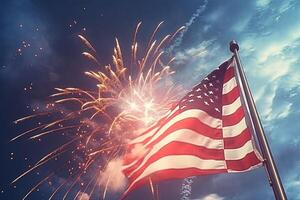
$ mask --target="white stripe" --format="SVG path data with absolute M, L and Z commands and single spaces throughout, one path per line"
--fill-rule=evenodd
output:
M 237 83 L 235 77 L 231 78 L 230 80 L 223 84 L 223 95 L 228 93 L 232 90 L 237 86 Z
M 243 117 L 241 121 L 235 125 L 231 126 L 223 127 L 223 137 L 226 138 L 233 137 L 237 136 L 243 132 L 247 127 L 245 119 L 245 117 Z
M 239 160 L 243 158 L 249 153 L 254 151 L 252 143 L 252 141 L 250 140 L 246 142 L 242 147 L 234 149 L 224 149 L 225 160 Z
M 140 136 L 129 142 L 129 144 L 139 143 L 144 141 L 146 139 L 154 135 L 158 128 L 157 126 L 156 128 L 155 128 L 148 132 Z M 164 117 L 168 117 L 170 116 L 177 111 L 179 107 L 177 105 L 172 111 L 168 112 L 165 116 L 160 119 L 163 119 Z M 153 125 L 155 126 L 158 124 Z
M 169 128 L 175 124 L 177 122 L 187 118 L 195 118 L 197 119 L 208 126 L 212 128 L 217 128 L 221 129 L 222 125 L 222 121 L 219 119 L 212 117 L 205 112 L 201 110 L 197 109 L 189 109 L 177 115 L 168 122 L 162 126 L 160 130 L 149 140 L 145 146 L 149 145 L 149 144 L 155 140 L 160 136 Z
M 129 142 L 129 144 L 139 143 L 144 141 L 146 139 L 154 135 L 156 131 L 157 131 L 159 127 L 155 127 L 157 128 L 154 128 L 146 133 L 136 138 Z
M 224 147 L 223 140 L 213 139 L 210 138 L 200 134 L 192 130 L 188 129 L 181 129 L 176 131 L 175 131 L 166 136 L 163 140 L 161 140 L 156 144 L 153 146 L 151 150 L 146 156 L 141 164 L 129 174 L 129 178 L 131 176 L 143 166 L 152 156 L 158 152 L 165 146 L 173 141 L 180 142 L 188 143 L 193 145 L 205 147 L 209 149 L 224 149 Z
M 207 160 L 201 159 L 195 156 L 189 155 L 174 155 L 170 156 L 167 156 L 160 159 L 150 164 L 143 172 L 139 177 L 135 179 L 129 187 L 128 192 L 130 189 L 134 184 L 142 179 L 147 176 L 153 173 L 161 170 L 174 169 L 180 169 L 193 168 L 202 170 L 209 169 L 225 169 L 225 161 L 223 160 Z
M 222 110 L 222 115 L 225 116 L 232 114 L 239 108 L 241 107 L 241 101 L 239 96 L 234 102 L 228 105 L 223 105 Z

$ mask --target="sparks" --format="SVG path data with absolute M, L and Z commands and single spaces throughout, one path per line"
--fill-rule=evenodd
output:
M 54 198 L 60 191 L 64 191 L 63 197 L 65 199 L 72 195 L 74 190 L 76 194 L 75 198 L 81 198 L 83 194 L 91 196 L 99 186 L 105 199 L 112 178 L 109 168 L 113 160 L 119 166 L 117 161 L 126 151 L 126 142 L 131 139 L 158 119 L 167 112 L 172 104 L 178 99 L 179 89 L 171 80 L 171 75 L 175 73 L 170 67 L 175 58 L 166 58 L 163 48 L 184 28 L 182 27 L 172 34 L 166 36 L 160 40 L 156 40 L 156 34 L 164 22 L 160 22 L 149 39 L 146 51 L 141 53 L 137 37 L 141 23 L 137 24 L 133 37 L 129 63 L 125 63 L 119 41 L 116 38 L 112 58 L 112 64 L 102 65 L 97 56 L 97 52 L 91 43 L 83 35 L 77 35 L 89 51 L 81 53 L 95 65 L 98 71 L 88 71 L 84 73 L 95 81 L 95 88 L 89 90 L 71 87 L 63 88 L 56 88 L 56 93 L 51 96 L 51 101 L 43 111 L 37 111 L 32 115 L 16 120 L 15 124 L 29 120 L 42 119 L 43 122 L 13 138 L 12 141 L 26 137 L 32 140 L 45 140 L 49 137 L 63 138 L 64 143 L 58 143 L 57 147 L 41 157 L 38 161 L 11 182 L 14 183 L 28 175 L 37 171 L 41 167 L 52 161 L 59 162 L 58 166 L 39 182 L 30 189 L 23 199 L 25 199 L 41 185 L 49 182 L 53 183 L 52 179 L 59 171 L 64 170 L 69 174 L 62 183 L 58 185 L 48 199 Z M 63 163 L 58 161 L 63 158 L 69 160 Z M 68 141 L 63 137 L 67 135 Z M 108 169 L 109 175 L 105 174 Z

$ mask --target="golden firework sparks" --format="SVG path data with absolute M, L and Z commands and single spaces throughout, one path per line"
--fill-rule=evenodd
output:
M 82 35 L 77 35 L 89 51 L 83 52 L 83 55 L 96 64 L 98 71 L 86 71 L 85 74 L 94 80 L 96 84 L 96 89 L 89 90 L 71 87 L 63 88 L 55 88 L 56 93 L 51 95 L 52 103 L 47 104 L 46 110 L 17 120 L 14 123 L 18 123 L 39 118 L 43 118 L 45 122 L 22 133 L 12 139 L 12 141 L 25 137 L 31 140 L 35 140 L 55 134 L 56 138 L 66 133 L 72 138 L 52 150 L 15 179 L 12 184 L 49 162 L 70 153 L 75 157 L 81 157 L 75 168 L 72 164 L 70 169 L 66 168 L 69 173 L 65 181 L 55 188 L 49 199 L 53 198 L 65 186 L 64 200 L 69 196 L 72 190 L 77 190 L 74 199 L 83 198 L 83 193 L 92 195 L 99 184 L 99 178 L 111 161 L 123 155 L 126 150 L 126 142 L 134 137 L 164 115 L 173 103 L 177 100 L 179 88 L 173 84 L 170 77 L 174 72 L 170 66 L 175 58 L 166 58 L 163 48 L 185 27 L 180 28 L 172 34 L 167 35 L 160 40 L 155 39 L 163 21 L 156 27 L 149 40 L 145 51 L 141 53 L 137 37 L 141 23 L 137 24 L 133 37 L 133 42 L 131 46 L 130 60 L 129 65 L 125 63 L 119 41 L 116 38 L 112 58 L 112 64 L 102 66 L 97 57 L 97 52 L 90 42 Z M 25 199 L 41 185 L 55 176 L 55 170 L 31 188 L 23 199 Z M 104 199 L 111 179 L 109 174 L 102 190 Z M 89 171 L 95 172 L 95 168 L 98 174 L 87 180 L 86 177 Z M 73 109 L 64 109 L 71 104 Z M 153 185 L 150 180 L 152 193 L 154 193 Z M 61 165 L 59 169 L 69 166 Z M 76 159 L 70 158 L 69 163 Z M 76 186 L 80 185 L 79 190 Z

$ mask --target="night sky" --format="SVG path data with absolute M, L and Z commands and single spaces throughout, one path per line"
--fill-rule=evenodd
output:
M 115 37 L 118 37 L 122 47 L 128 51 L 135 26 L 141 20 L 142 25 L 139 37 L 142 45 L 146 45 L 151 32 L 160 21 L 165 21 L 158 36 L 163 36 L 174 31 L 183 25 L 187 25 L 187 31 L 167 48 L 177 59 L 173 66 L 178 73 L 173 80 L 188 89 L 221 63 L 232 56 L 227 45 L 233 38 L 239 42 L 241 58 L 275 159 L 289 199 L 300 199 L 300 137 L 299 133 L 300 127 L 300 67 L 300 2 L 295 0 L 217 1 L 187 0 L 116 0 L 88 0 L 45 1 L 33 0 L 1 0 L 0 37 L 0 86 L 1 90 L 0 107 L 0 170 L 0 199 L 6 200 L 21 199 L 34 183 L 38 182 L 43 174 L 43 169 L 31 175 L 10 186 L 11 181 L 30 165 L 37 161 L 39 155 L 55 145 L 55 139 L 45 143 L 32 142 L 25 139 L 14 142 L 8 142 L 12 138 L 33 125 L 29 123 L 19 125 L 13 124 L 14 120 L 32 113 L 32 109 L 48 101 L 49 95 L 53 93 L 55 87 L 94 87 L 94 83 L 83 74 L 88 70 L 95 70 L 94 66 L 80 54 L 84 49 L 77 35 L 82 34 L 90 40 L 97 50 L 100 61 L 104 64 L 111 63 Z M 239 174 L 230 174 L 196 177 L 192 186 L 191 200 L 221 200 L 234 199 L 241 200 L 264 199 L 274 199 L 264 169 L 260 168 L 250 172 Z M 163 182 L 159 184 L 160 199 L 180 199 L 182 180 Z M 32 200 L 48 199 L 54 188 L 44 185 L 27 198 Z M 140 188 L 131 194 L 128 199 L 153 199 L 148 186 Z M 110 193 L 106 199 L 118 199 L 119 194 Z M 56 176 L 56 183 L 63 181 L 64 177 Z M 93 195 L 90 199 L 99 199 L 98 195 Z

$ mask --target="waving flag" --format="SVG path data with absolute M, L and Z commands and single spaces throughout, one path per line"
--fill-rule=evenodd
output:
M 221 65 L 207 76 L 196 86 L 180 100 L 176 106 L 164 117 L 137 138 L 130 142 L 128 153 L 124 159 L 123 173 L 129 178 L 129 186 L 125 194 L 148 181 L 150 177 L 153 182 L 169 179 L 201 175 L 234 172 L 241 172 L 250 170 L 262 165 L 262 159 L 255 146 L 245 113 L 245 107 L 241 100 L 240 90 L 235 73 L 236 60 L 232 58 Z

